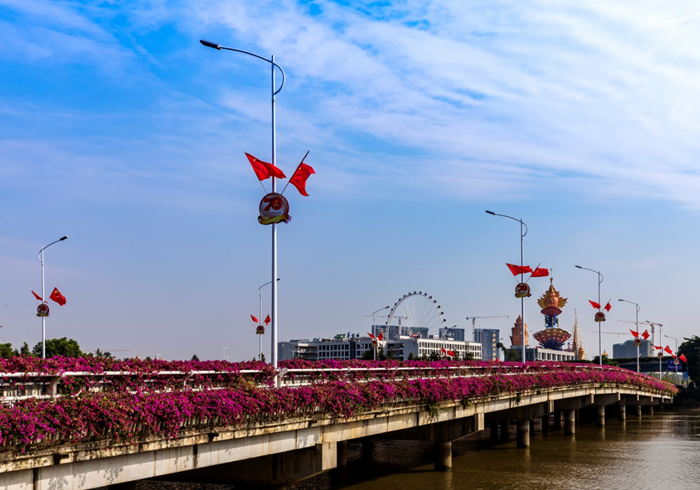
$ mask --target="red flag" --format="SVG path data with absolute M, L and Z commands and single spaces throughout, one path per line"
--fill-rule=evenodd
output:
M 601 307 L 601 305 L 599 303 L 589 300 L 589 302 L 592 306 L 592 307 L 596 309 L 600 309 Z
M 650 335 L 647 330 L 645 330 L 642 335 L 643 339 L 646 340 L 650 337 Z
M 267 162 L 262 161 L 251 155 L 247 153 L 245 153 L 258 179 L 261 181 L 271 177 L 281 178 L 282 179 L 286 177 L 283 172 L 279 168 L 272 164 Z
M 369 333 L 368 332 L 368 336 L 372 339 L 373 339 L 374 341 L 375 337 L 373 334 Z
M 669 346 L 667 345 L 664 350 L 666 352 L 669 354 L 674 355 L 673 351 L 669 348 Z
M 636 338 L 638 338 L 638 332 L 634 331 L 630 329 L 631 334 Z
M 32 294 L 36 297 L 36 299 L 43 302 L 43 299 L 32 290 L 31 289 Z
M 251 315 L 250 315 L 253 322 L 258 323 L 258 319 L 255 316 Z
M 66 304 L 66 298 L 61 294 L 57 288 L 54 288 L 54 289 L 49 298 L 55 302 L 62 306 Z
M 538 267 L 532 272 L 531 277 L 544 277 L 549 276 L 549 272 L 548 269 Z
M 531 266 L 520 266 L 506 263 L 507 266 L 515 277 L 516 275 L 520 274 L 531 273 L 533 272 L 530 267 Z
M 445 355 L 447 354 L 447 352 L 445 348 L 440 348 L 442 354 Z
M 662 350 L 663 348 L 662 346 L 658 346 L 654 345 L 654 348 L 658 350 Z
M 687 363 L 687 359 L 685 355 L 683 354 L 682 354 L 679 356 L 681 361 L 685 363 L 686 361 Z
M 455 355 L 455 354 L 452 350 L 448 350 L 447 353 L 449 356 L 454 357 Z
M 377 338 L 378 341 L 382 341 L 383 339 L 383 333 L 384 332 L 380 331 Z
M 264 321 L 265 324 L 268 325 L 269 325 L 269 324 L 271 320 L 270 316 L 268 314 Z
M 609 302 L 605 305 L 604 309 L 609 312 L 611 308 L 611 304 Z
M 301 163 L 292 176 L 289 181 L 289 183 L 295 186 L 301 195 L 309 197 L 307 192 L 305 188 L 307 180 L 311 174 L 316 174 L 313 168 L 307 164 Z

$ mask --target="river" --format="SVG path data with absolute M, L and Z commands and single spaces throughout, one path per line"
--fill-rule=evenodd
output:
M 378 441 L 371 449 L 358 444 L 349 444 L 349 461 L 347 469 L 338 469 L 289 486 L 288 490 L 333 490 L 337 489 L 370 490 L 428 489 L 433 490 L 486 490 L 513 489 L 518 490 L 613 489 L 617 490 L 700 489 L 700 412 L 660 412 L 645 416 L 640 420 L 632 417 L 625 422 L 609 419 L 603 429 L 591 424 L 577 426 L 575 435 L 565 435 L 562 429 L 543 435 L 538 425 L 531 437 L 531 448 L 516 449 L 513 429 L 511 442 L 500 443 L 491 441 L 487 430 L 453 443 L 453 470 L 448 472 L 435 472 L 432 468 L 432 443 L 395 441 Z M 171 485 L 181 490 L 214 490 L 239 487 L 223 485 Z M 141 482 L 138 489 L 167 490 L 170 484 Z

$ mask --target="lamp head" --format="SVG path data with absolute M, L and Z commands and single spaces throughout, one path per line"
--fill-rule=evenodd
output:
M 63 241 L 69 238 L 69 236 L 63 236 L 63 237 L 59 239 L 59 241 Z
M 492 215 L 496 215 L 494 214 L 496 213 L 488 210 L 484 211 L 488 214 Z
M 578 265 L 575 265 L 576 268 L 582 269 L 582 267 Z
M 618 301 L 626 301 L 623 299 L 618 299 Z
M 200 40 L 200 43 L 205 46 L 219 50 L 221 50 L 221 45 L 219 44 L 214 43 L 210 41 L 204 40 Z

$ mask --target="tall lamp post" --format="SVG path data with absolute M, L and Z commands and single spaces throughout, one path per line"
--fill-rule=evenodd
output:
M 674 337 L 670 336 L 664 334 L 664 337 L 672 339 L 675 341 L 675 348 L 674 352 L 677 353 L 678 351 L 678 339 Z M 677 375 L 677 371 L 678 370 L 674 371 L 674 377 L 677 383 L 678 379 Z M 674 359 L 675 361 L 675 356 Z
M 247 51 L 223 46 L 219 44 L 205 40 L 200 40 L 200 44 L 214 49 L 232 51 L 248 55 L 257 58 L 270 64 L 271 68 L 271 114 L 272 136 L 272 165 L 276 166 L 276 121 L 275 96 L 283 89 L 285 82 L 285 75 L 284 71 L 274 60 L 274 55 L 269 59 Z M 278 363 L 277 334 L 278 323 L 277 322 L 277 250 L 277 223 L 272 223 L 272 264 L 271 281 L 272 285 L 271 300 L 271 364 L 276 370 Z M 279 89 L 275 90 L 276 86 L 275 77 L 275 68 L 279 69 L 282 75 L 282 81 Z M 277 187 L 276 178 L 272 175 L 272 192 L 275 193 Z
M 621 302 L 625 302 L 636 305 L 636 312 L 635 323 L 636 327 L 637 337 L 638 338 L 639 333 L 639 329 L 638 314 L 640 310 L 640 308 L 638 304 L 634 302 L 622 299 L 617 300 Z M 637 347 L 637 373 L 641 372 L 640 371 L 640 347 L 641 343 Z
M 263 287 L 267 285 L 272 284 L 272 280 L 260 286 L 257 291 L 258 291 L 259 299 L 259 308 L 260 306 L 259 313 L 259 321 L 261 322 L 263 321 L 262 312 L 262 295 L 261 291 Z M 260 335 L 259 338 L 259 360 L 262 361 L 262 335 Z M 281 280 L 277 277 L 277 281 Z
M 658 356 L 659 358 L 659 380 L 663 379 L 662 378 L 662 366 L 663 350 L 661 350 Z M 652 330 L 654 325 L 655 325 L 659 327 L 659 336 L 660 344 L 662 343 L 661 340 L 663 328 L 663 324 L 650 322 L 647 320 L 646 322 L 652 324 Z M 654 342 L 651 343 L 656 347 Z M 653 329 L 652 332 L 653 334 Z
M 510 219 L 520 223 L 520 232 L 521 238 L 520 243 L 521 267 L 524 266 L 524 252 L 523 247 L 524 237 L 527 235 L 528 229 L 527 225 L 520 219 L 486 210 L 486 213 L 494 216 L 498 216 Z M 526 362 L 526 350 L 525 329 L 524 306 L 524 298 L 521 296 L 521 308 L 522 330 L 522 361 L 524 365 Z M 521 282 L 524 282 L 524 275 L 521 271 Z
M 579 266 L 580 265 L 575 265 L 575 267 L 583 270 L 587 270 L 596 273 L 598 276 L 598 304 L 599 306 L 598 311 L 600 314 L 600 286 L 604 279 L 602 274 L 598 271 L 592 269 Z M 602 366 L 602 338 L 601 323 L 603 322 L 598 322 L 599 326 L 599 365 Z
M 370 315 L 372 317 L 373 321 L 373 327 L 377 326 L 376 325 L 376 313 L 383 310 L 390 308 L 390 306 L 386 306 L 375 311 Z M 388 335 L 388 330 L 387 332 L 387 337 Z M 401 335 L 400 331 L 399 334 L 400 335 Z
M 46 302 L 45 290 L 44 257 L 44 250 L 54 244 L 65 240 L 69 238 L 68 236 L 63 236 L 63 237 L 41 248 L 38 257 L 41 263 L 42 285 L 42 300 Z M 46 358 L 45 341 L 45 323 L 46 317 L 42 315 L 42 358 Z

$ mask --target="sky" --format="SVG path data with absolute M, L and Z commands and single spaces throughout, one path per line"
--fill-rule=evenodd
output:
M 366 316 L 417 289 L 438 300 L 449 326 L 471 328 L 470 316 L 509 316 L 477 320 L 477 326 L 500 329 L 505 341 L 521 307 L 506 262 L 520 263 L 520 230 L 518 222 L 485 214 L 486 209 L 525 220 L 529 231 L 524 240 L 525 264 L 551 268 L 554 285 L 569 300 L 560 317 L 561 326 L 571 331 L 577 314 L 588 358 L 598 355 L 598 329 L 589 300 L 597 300 L 597 276 L 576 264 L 602 272 L 601 299 L 613 306 L 603 327 L 603 348 L 610 353 L 635 318 L 635 306 L 617 299 L 639 303 L 639 320 L 664 323 L 664 333 L 679 340 L 699 333 L 696 321 L 700 196 L 700 12 L 693 2 L 441 1 L 86 1 L 0 0 L 0 331 L 2 341 L 33 346 L 42 339 L 33 291 L 41 290 L 40 248 L 66 234 L 71 237 L 45 250 L 46 294 L 57 286 L 67 299 L 65 307 L 52 303 L 46 337 L 74 337 L 84 350 L 110 350 L 119 356 L 251 360 L 259 351 L 251 314 L 259 315 L 258 287 L 271 280 L 271 228 L 257 223 L 258 205 L 264 194 L 243 152 L 271 160 L 270 66 L 245 54 L 204 48 L 201 38 L 275 59 L 286 72 L 286 84 L 277 97 L 277 165 L 289 176 L 305 153 L 314 170 L 304 198 L 291 186 L 286 192 L 293 221 L 279 225 L 279 341 L 368 331 L 373 319 Z M 536 301 L 550 282 L 534 277 L 524 311 L 531 333 L 545 327 Z M 269 313 L 270 286 L 262 288 L 263 316 Z M 270 333 L 262 339 L 269 359 Z

